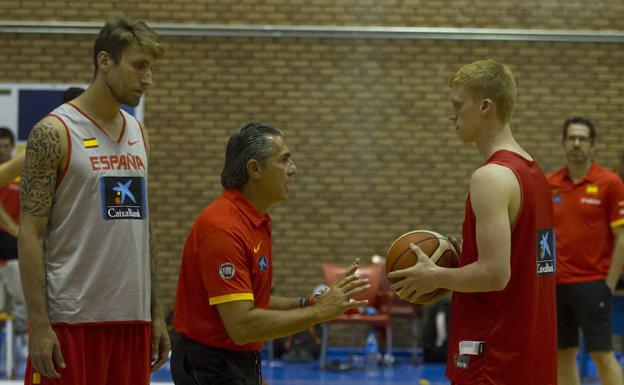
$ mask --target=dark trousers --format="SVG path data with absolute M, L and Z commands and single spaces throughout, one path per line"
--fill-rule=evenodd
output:
M 261 361 L 259 353 L 254 351 L 240 352 L 210 347 L 181 336 L 172 348 L 171 363 L 171 373 L 175 385 L 261 385 L 262 381 L 260 369 Z
M 18 259 L 17 239 L 11 235 L 3 231 L 0 231 L 0 259 L 7 260 L 14 259 Z

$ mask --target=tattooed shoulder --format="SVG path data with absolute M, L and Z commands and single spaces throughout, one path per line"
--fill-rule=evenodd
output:
M 61 137 L 58 129 L 53 122 L 51 118 L 47 118 L 36 124 L 30 132 L 26 149 L 26 164 L 39 167 L 52 166 L 57 167 L 62 156 Z
M 26 148 L 26 155 L 20 192 L 20 198 L 21 210 L 35 216 L 44 217 L 49 215 L 51 211 L 53 198 L 57 180 L 58 167 L 63 155 L 63 147 L 59 128 L 51 118 L 45 118 L 36 124 L 30 132 Z

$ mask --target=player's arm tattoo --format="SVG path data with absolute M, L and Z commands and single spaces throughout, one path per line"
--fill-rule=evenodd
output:
M 54 194 L 56 187 L 58 166 L 63 154 L 61 140 L 59 133 L 51 123 L 44 120 L 34 126 L 29 135 L 20 191 L 20 199 L 21 211 L 37 217 L 46 217 L 50 215 Z

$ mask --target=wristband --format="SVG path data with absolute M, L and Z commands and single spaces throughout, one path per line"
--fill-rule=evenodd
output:
M 302 307 L 301 308 L 314 305 L 316 302 L 317 298 L 330 289 L 329 288 L 328 286 L 324 284 L 319 284 L 314 289 L 312 294 L 307 297 L 303 297 L 303 296 L 299 298 L 299 307 Z
M 299 298 L 299 307 L 302 307 L 300 308 L 311 306 L 315 304 L 316 302 L 316 297 L 312 295 L 311 296 L 305 297 L 303 297 L 303 296 Z

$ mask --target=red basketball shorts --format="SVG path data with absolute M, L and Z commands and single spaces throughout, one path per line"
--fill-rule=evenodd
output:
M 149 385 L 150 379 L 152 327 L 150 323 L 144 322 L 134 322 L 130 323 L 111 323 L 74 325 L 68 324 L 54 324 L 53 328 L 59 340 L 66 368 L 55 367 L 61 379 L 49 379 L 33 371 L 31 362 L 29 357 L 27 364 L 24 385 Z

